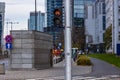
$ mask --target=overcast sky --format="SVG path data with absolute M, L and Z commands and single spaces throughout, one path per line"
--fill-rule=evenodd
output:
M 13 21 L 11 22 L 19 22 L 19 24 L 13 24 L 13 29 L 27 29 L 28 25 L 27 27 L 28 23 L 27 25 L 28 22 L 27 21 L 29 17 L 30 12 L 35 10 L 35 0 L 0 0 L 0 2 L 5 2 L 5 22 L 6 24 L 7 20 L 9 22 Z M 45 0 L 36 0 L 37 2 L 37 11 L 45 12 Z M 5 24 L 5 30 L 6 28 L 6 27 L 10 27 L 12 25 L 8 24 L 8 25 Z

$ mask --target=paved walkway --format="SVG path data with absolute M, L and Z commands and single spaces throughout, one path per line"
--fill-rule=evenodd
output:
M 83 76 L 90 76 L 99 77 L 107 75 L 120 75 L 120 68 L 117 68 L 117 67 L 113 65 L 98 59 L 92 58 L 91 59 L 91 60 L 93 64 L 93 68 L 91 73 L 90 74 L 82 75 Z
M 116 67 L 113 65 L 107 63 L 103 61 L 93 58 L 91 58 L 92 63 L 94 64 L 93 67 L 89 66 L 76 66 L 73 62 L 72 67 L 72 73 L 73 79 L 71 80 L 120 80 L 120 69 Z M 64 77 L 65 73 L 64 75 L 65 67 L 64 69 L 65 64 L 64 60 L 63 62 L 61 62 L 57 64 L 55 64 L 53 68 L 42 70 L 36 70 L 26 71 L 28 70 L 24 71 L 12 71 L 6 70 L 6 74 L 4 75 L 0 75 L 0 80 L 64 80 Z M 6 59 L 5 61 L 7 62 Z
M 5 75 L 0 75 L 0 80 L 20 80 L 31 79 L 42 78 L 53 77 L 60 76 L 64 76 L 64 72 L 65 70 L 64 65 L 65 67 L 65 62 L 64 61 L 57 64 L 55 64 L 53 68 L 42 70 L 33 70 L 29 71 L 31 70 L 27 71 L 28 70 L 22 71 L 14 71 L 6 70 Z M 90 73 L 92 68 L 91 66 L 75 66 L 77 65 L 73 63 L 72 66 L 72 71 L 73 73 L 71 74 L 75 75 L 79 74 L 80 75 Z

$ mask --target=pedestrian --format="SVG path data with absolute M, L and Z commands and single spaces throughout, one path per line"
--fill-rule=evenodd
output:
M 76 61 L 78 53 L 78 51 L 76 50 L 73 56 L 74 63 Z
M 81 50 L 79 50 L 78 55 L 81 54 L 83 54 L 83 51 Z
M 89 49 L 87 47 L 86 52 L 86 54 L 89 54 Z

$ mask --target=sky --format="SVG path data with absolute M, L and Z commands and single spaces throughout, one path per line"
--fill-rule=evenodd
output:
M 12 25 L 12 29 L 15 30 L 22 30 L 27 29 L 28 25 L 27 22 L 28 24 L 28 20 L 30 12 L 34 11 L 35 9 L 35 0 L 0 0 L 0 2 L 5 2 L 5 28 L 4 29 L 8 30 L 6 29 L 10 30 L 11 24 L 8 24 L 7 26 L 6 22 L 13 22 L 16 23 Z M 37 11 L 45 12 L 45 0 L 36 0 L 37 2 Z M 19 24 L 16 24 L 17 23 Z

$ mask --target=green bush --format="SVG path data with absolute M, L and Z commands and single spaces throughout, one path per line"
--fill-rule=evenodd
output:
M 77 65 L 92 65 L 90 58 L 85 55 L 78 55 L 77 62 L 76 60 Z

